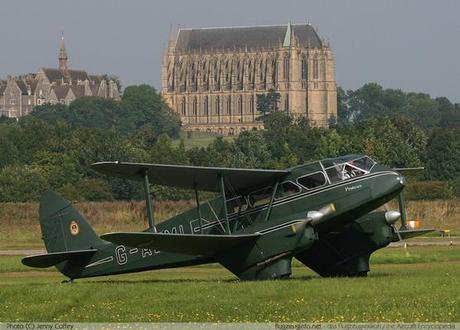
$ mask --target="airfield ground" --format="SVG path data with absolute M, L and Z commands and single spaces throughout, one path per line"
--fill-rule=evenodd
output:
M 332 322 L 336 321 L 357 322 L 414 322 L 460 322 L 460 248 L 458 234 L 460 230 L 460 201 L 408 202 L 409 214 L 416 211 L 424 220 L 423 226 L 450 230 L 451 238 L 438 238 L 439 232 L 430 237 L 411 240 L 407 242 L 454 242 L 453 246 L 445 245 L 411 245 L 406 249 L 400 246 L 383 249 L 374 254 L 371 260 L 371 272 L 368 278 L 322 278 L 295 261 L 292 280 L 254 282 L 242 282 L 218 265 L 210 265 L 79 280 L 72 284 L 60 284 L 64 277 L 52 268 L 39 271 L 23 266 L 18 255 L 0 256 L 0 322 L 13 321 L 71 321 L 94 322 L 169 321 L 247 322 Z M 0 205 L 0 250 L 42 250 L 37 215 L 37 205 L 33 203 Z M 113 203 L 81 203 L 76 205 L 100 234 L 114 230 L 141 230 L 145 225 L 142 220 L 143 203 L 117 202 Z M 190 202 L 168 203 L 158 203 L 159 216 L 163 219 L 190 206 Z
M 322 278 L 298 263 L 294 263 L 292 280 L 254 282 L 241 282 L 226 270 L 217 265 L 211 265 L 78 280 L 72 284 L 60 284 L 64 277 L 52 269 L 38 271 L 21 265 L 19 256 L 0 256 L 0 322 L 13 321 L 47 321 L 114 322 L 153 321 L 262 322 L 414 322 L 460 322 L 460 246 L 416 246 L 407 248 L 386 248 L 373 255 L 370 276 L 366 278 Z

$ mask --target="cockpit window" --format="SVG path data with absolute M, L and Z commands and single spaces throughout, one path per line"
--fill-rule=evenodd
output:
M 316 172 L 311 174 L 301 177 L 297 179 L 297 182 L 303 186 L 308 189 L 312 189 L 325 185 L 327 181 L 323 173 L 321 172 Z
M 359 168 L 367 172 L 369 172 L 376 163 L 370 158 L 366 156 L 364 157 L 363 157 L 353 160 L 354 165 Z
M 323 165 L 331 183 L 337 182 L 368 174 L 372 168 L 376 163 L 370 158 L 366 156 L 362 156 L 360 157 L 346 157 L 329 160 L 324 162 Z

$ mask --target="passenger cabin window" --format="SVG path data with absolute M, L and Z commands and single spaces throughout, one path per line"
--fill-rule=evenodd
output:
M 237 196 L 237 197 L 227 200 L 227 210 L 228 214 L 237 213 L 241 212 L 247 209 L 248 207 L 248 203 L 246 198 L 242 196 Z
M 321 172 L 317 172 L 299 178 L 297 179 L 298 183 L 308 189 L 313 189 L 319 187 L 320 187 L 326 184 L 326 179 L 323 173 Z
M 248 198 L 249 202 L 250 207 L 255 207 L 266 204 L 270 201 L 272 195 L 273 189 L 272 187 L 267 187 L 262 189 L 261 189 L 249 194 Z
M 277 199 L 282 198 L 296 194 L 301 192 L 301 188 L 297 185 L 294 183 L 290 181 L 286 181 L 286 182 L 281 183 L 278 188 L 276 193 L 276 197 Z

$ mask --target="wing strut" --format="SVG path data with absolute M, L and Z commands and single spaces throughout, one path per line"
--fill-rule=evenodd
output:
M 226 199 L 225 190 L 224 178 L 222 174 L 219 174 L 219 180 L 220 190 L 222 198 L 224 215 L 225 216 L 226 228 L 227 234 L 229 235 L 231 234 L 228 216 Z
M 144 171 L 144 186 L 146 205 L 147 212 L 149 227 L 153 228 L 154 232 L 157 232 L 154 222 L 154 218 L 152 198 L 153 197 L 150 191 L 150 186 L 148 174 L 148 170 Z
M 399 206 L 401 217 L 401 225 L 400 230 L 408 230 L 407 225 L 405 205 L 405 201 L 403 195 L 403 193 L 402 190 L 398 196 Z
M 201 215 L 200 205 L 199 196 L 197 188 L 197 183 L 194 183 L 194 189 L 196 202 L 197 208 L 198 218 L 199 216 L 200 233 L 203 234 L 202 216 Z
M 273 204 L 273 202 L 275 198 L 276 193 L 278 188 L 279 182 L 277 181 L 274 186 L 271 198 L 269 204 L 267 208 L 267 211 L 265 217 L 265 222 L 267 222 L 268 221 L 270 217 Z

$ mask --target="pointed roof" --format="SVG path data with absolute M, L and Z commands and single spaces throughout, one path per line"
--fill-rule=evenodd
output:
M 67 94 L 69 90 L 70 86 L 66 85 L 61 85 L 63 86 L 53 86 L 52 89 L 54 92 L 58 100 L 59 101 L 66 98 Z
M 84 96 L 85 96 L 85 86 L 81 85 L 76 85 L 78 86 L 71 86 L 71 90 L 77 99 L 78 98 Z
M 284 38 L 283 47 L 290 47 L 291 45 L 291 39 L 292 35 L 291 30 L 291 23 L 289 22 L 287 27 L 286 30 L 285 36 Z
M 59 59 L 62 60 L 67 60 L 68 58 L 66 50 L 64 41 L 64 37 L 62 33 L 61 39 L 60 50 Z
M 175 48 L 178 51 L 195 51 L 209 49 L 230 49 L 261 48 L 280 47 L 285 39 L 288 31 L 297 38 L 301 47 L 306 47 L 319 48 L 323 46 L 321 39 L 313 27 L 309 24 L 289 24 L 285 25 L 241 27 L 198 28 L 196 29 L 180 29 L 177 38 Z
M 28 88 L 24 81 L 20 79 L 18 79 L 15 81 L 17 85 L 21 91 L 21 92 L 23 95 L 27 95 L 28 93 Z

